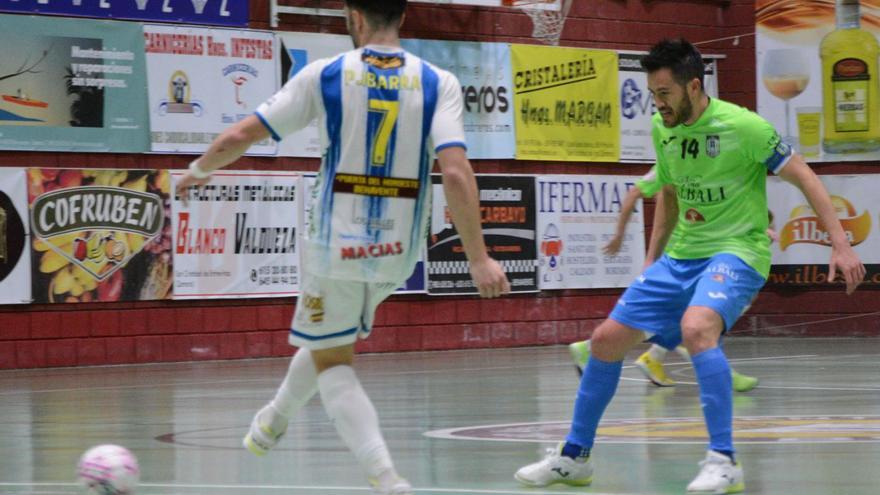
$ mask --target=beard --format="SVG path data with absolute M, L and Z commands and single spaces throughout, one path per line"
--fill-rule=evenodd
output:
M 689 120 L 693 114 L 693 106 L 689 98 L 685 97 L 677 108 L 673 110 L 671 117 L 672 117 L 672 121 L 669 124 L 664 118 L 663 122 L 666 128 L 670 128 L 675 127 Z

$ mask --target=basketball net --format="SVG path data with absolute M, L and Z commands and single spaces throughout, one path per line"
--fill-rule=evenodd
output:
M 558 45 L 565 21 L 573 0 L 560 0 L 560 8 L 557 10 L 552 8 L 552 4 L 556 3 L 556 0 L 503 0 L 503 5 L 518 8 L 530 17 L 533 23 L 533 31 L 532 36 L 547 44 L 554 45 Z

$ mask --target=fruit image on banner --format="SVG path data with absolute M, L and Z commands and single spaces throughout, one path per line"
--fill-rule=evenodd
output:
M 165 299 L 171 296 L 172 278 L 170 197 L 170 177 L 168 171 L 140 170 L 28 169 L 28 198 L 31 214 L 32 252 L 32 288 L 34 303 L 78 302 Z

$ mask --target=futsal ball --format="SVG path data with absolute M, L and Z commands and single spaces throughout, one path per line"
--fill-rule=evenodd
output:
M 92 495 L 125 495 L 132 494 L 138 483 L 140 471 L 136 457 L 127 449 L 117 445 L 106 444 L 93 447 L 83 454 L 78 463 L 77 474 L 79 481 L 86 489 L 86 493 Z

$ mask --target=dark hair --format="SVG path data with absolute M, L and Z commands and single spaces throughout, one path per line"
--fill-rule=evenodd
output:
M 648 54 L 641 58 L 641 66 L 649 73 L 665 68 L 670 69 L 676 81 L 680 84 L 685 85 L 694 78 L 700 79 L 701 87 L 704 87 L 705 68 L 701 54 L 692 44 L 682 38 L 675 40 L 665 39 L 654 45 Z
M 351 9 L 357 10 L 366 15 L 370 23 L 377 27 L 386 27 L 398 23 L 403 15 L 407 5 L 407 0 L 345 0 L 345 5 Z

